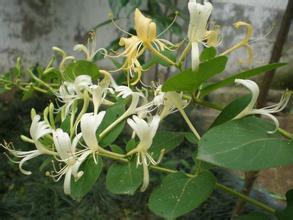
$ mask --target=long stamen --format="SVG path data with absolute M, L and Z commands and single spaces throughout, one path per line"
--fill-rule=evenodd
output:
M 160 37 L 162 35 L 168 30 L 172 27 L 177 18 L 178 14 L 179 14 L 177 10 L 175 13 L 175 16 L 171 23 L 167 26 L 167 28 L 157 35 L 156 38 Z
M 123 29 L 116 23 L 112 13 L 110 13 L 109 16 L 114 26 L 119 30 L 124 33 L 128 35 L 132 36 L 134 35 L 128 32 Z

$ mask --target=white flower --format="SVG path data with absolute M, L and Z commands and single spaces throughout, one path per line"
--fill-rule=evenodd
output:
M 96 153 L 100 151 L 98 150 L 102 150 L 103 149 L 99 146 L 98 141 L 96 136 L 96 132 L 102 121 L 106 113 L 105 111 L 102 111 L 98 113 L 100 114 L 90 113 L 85 113 L 81 118 L 81 119 L 80 123 L 82 136 L 84 141 L 87 146 L 88 151 L 93 154 L 93 157 L 95 161 L 96 164 L 97 162 L 95 156 Z
M 2 145 L 5 149 L 9 151 L 14 156 L 22 159 L 15 163 L 19 163 L 19 168 L 22 173 L 26 175 L 30 175 L 31 171 L 24 170 L 22 167 L 24 163 L 25 162 L 42 154 L 54 155 L 57 153 L 48 149 L 41 143 L 39 139 L 51 133 L 52 131 L 48 124 L 44 121 L 40 121 L 40 117 L 39 115 L 35 115 L 32 121 L 32 123 L 30 127 L 30 134 L 32 138 L 32 142 L 36 145 L 36 150 L 26 151 L 19 151 L 15 150 L 12 144 L 8 144 L 6 143 Z
M 192 61 L 192 70 L 196 70 L 198 68 L 199 62 L 199 48 L 198 44 L 205 40 L 207 32 L 207 23 L 208 19 L 210 16 L 213 8 L 212 4 L 208 2 L 204 2 L 203 5 L 196 2 L 196 0 L 190 0 L 188 4 L 188 8 L 190 15 L 190 19 L 188 31 L 188 38 L 192 45 L 192 51 L 191 55 Z
M 66 81 L 60 86 L 59 91 L 56 95 L 60 101 L 64 103 L 63 110 L 64 108 L 64 118 L 68 114 L 73 103 L 78 100 L 83 98 L 83 91 L 85 90 L 89 90 L 89 89 L 92 84 L 92 80 L 90 76 L 88 75 L 80 75 L 75 78 L 74 82 L 70 82 Z
M 154 165 L 157 165 L 160 161 L 163 155 L 163 151 L 158 161 L 156 162 L 148 152 L 148 151 L 152 144 L 155 135 L 159 126 L 160 118 L 160 116 L 156 115 L 152 118 L 152 122 L 148 123 L 144 120 L 134 115 L 132 119 L 128 119 L 127 122 L 137 135 L 140 141 L 136 148 L 127 153 L 127 155 L 137 154 L 137 165 L 143 165 L 143 170 L 144 174 L 143 179 L 143 184 L 141 188 L 141 191 L 145 191 L 149 183 L 149 173 L 148 168 L 149 162 Z
M 80 157 L 77 157 L 76 148 L 76 147 L 81 136 L 81 134 L 79 134 L 73 139 L 72 144 L 69 135 L 61 129 L 60 128 L 53 132 L 53 139 L 59 158 L 60 156 L 60 161 L 65 163 L 65 165 L 58 171 L 57 172 L 55 168 L 55 174 L 53 174 L 49 175 L 55 178 L 57 177 L 56 181 L 59 181 L 63 175 L 65 175 L 64 182 L 64 193 L 68 195 L 71 193 L 71 176 L 74 176 L 76 181 L 77 180 L 83 175 L 83 171 L 78 171 L 80 166 L 90 153 L 91 152 L 86 152 L 82 153 Z
M 235 117 L 233 118 L 236 119 L 241 118 L 246 116 L 249 115 L 257 114 L 266 116 L 270 118 L 274 123 L 276 127 L 274 131 L 269 131 L 269 133 L 272 133 L 276 131 L 279 127 L 279 123 L 276 117 L 271 114 L 276 113 L 282 111 L 286 106 L 290 98 L 291 94 L 290 92 L 285 92 L 282 97 L 279 103 L 271 106 L 266 107 L 259 109 L 254 109 L 257 99 L 259 95 L 259 88 L 257 84 L 253 81 L 249 80 L 237 79 L 236 78 L 235 83 L 240 84 L 244 86 L 249 89 L 252 94 L 252 97 L 249 104 L 248 104 L 246 108 Z

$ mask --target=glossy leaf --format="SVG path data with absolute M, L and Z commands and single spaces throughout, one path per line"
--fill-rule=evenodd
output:
M 119 117 L 125 112 L 125 106 L 123 102 L 117 102 L 117 103 L 110 107 L 106 110 L 106 114 L 102 122 L 97 131 L 97 134 L 99 134 L 110 125 Z M 114 128 L 108 133 L 106 134 L 104 138 L 102 138 L 99 142 L 100 145 L 104 147 L 108 146 L 114 142 L 118 137 L 123 130 L 123 129 L 125 125 L 125 121 L 122 121 Z
M 201 63 L 200 62 L 199 68 L 197 71 L 193 71 L 190 69 L 188 69 L 169 78 L 163 85 L 162 90 L 166 92 L 167 91 L 185 91 L 190 92 L 194 91 L 204 82 L 205 82 L 210 78 L 223 71 L 224 71 L 226 63 L 227 63 L 227 57 L 223 56 L 219 56 Z
M 279 133 L 269 134 L 268 131 L 274 130 L 275 126 L 268 120 L 258 118 L 249 116 L 241 119 L 233 120 L 218 126 L 212 128 L 202 137 L 199 143 L 199 150 L 197 159 L 211 163 L 215 165 L 228 168 L 237 169 L 244 171 L 257 170 L 291 164 L 293 163 L 293 140 L 284 139 Z
M 143 174 L 142 166 L 136 166 L 136 160 L 126 163 L 115 163 L 109 168 L 106 179 L 106 186 L 109 191 L 114 194 L 126 194 L 133 195 L 141 184 L 142 184 Z
M 196 177 L 192 178 L 188 177 L 182 173 L 177 173 L 171 174 L 164 178 L 160 186 L 157 187 L 151 194 L 148 205 L 151 211 L 157 215 L 164 218 L 169 219 L 174 219 L 187 213 L 191 211 L 197 207 L 202 203 L 209 197 L 213 190 L 215 185 L 215 178 L 209 171 L 205 171 Z
M 270 64 L 259 67 L 249 70 L 238 73 L 231 76 L 223 80 L 213 84 L 208 85 L 201 90 L 201 95 L 202 97 L 205 96 L 211 92 L 222 87 L 229 85 L 234 83 L 235 79 L 246 79 L 260 74 L 277 68 L 286 65 L 283 63 L 273 63 L 275 64 Z
M 251 95 L 247 95 L 247 96 L 240 97 L 233 101 L 225 107 L 215 120 L 210 127 L 212 127 L 216 126 L 233 119 L 235 117 L 243 110 L 244 110 L 249 103 L 251 99 Z
M 83 176 L 77 181 L 72 180 L 71 187 L 71 197 L 76 200 L 79 200 L 87 194 L 92 188 L 96 182 L 102 170 L 103 164 L 103 160 L 99 157 L 95 158 L 97 159 L 97 164 L 95 164 L 94 160 L 92 157 L 88 157 L 83 163 L 80 167 L 80 169 L 79 170 L 84 172 Z

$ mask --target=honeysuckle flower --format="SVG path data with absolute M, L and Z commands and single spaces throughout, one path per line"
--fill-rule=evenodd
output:
M 234 27 L 237 29 L 244 27 L 246 30 L 246 34 L 244 38 L 239 42 L 227 50 L 222 53 L 221 55 L 226 55 L 242 47 L 246 48 L 248 55 L 248 63 L 251 63 L 253 59 L 253 50 L 251 46 L 249 44 L 249 40 L 252 38 L 253 34 L 253 29 L 252 25 L 246 22 L 241 21 L 237 21 L 239 22 L 234 23 Z
M 118 56 L 127 57 L 125 62 L 119 70 L 124 69 L 129 70 L 132 75 L 134 71 L 137 75 L 137 79 L 131 84 L 135 84 L 141 79 L 141 74 L 143 70 L 138 60 L 138 59 L 143 53 L 147 49 L 148 49 L 155 54 L 160 57 L 172 64 L 176 64 L 168 58 L 159 52 L 166 49 L 171 50 L 177 46 L 167 40 L 158 37 L 163 34 L 168 28 L 158 35 L 157 34 L 157 29 L 156 24 L 151 19 L 144 16 L 139 9 L 136 9 L 134 15 L 135 28 L 137 35 L 131 34 L 123 30 L 117 25 L 113 22 L 118 28 L 129 35 L 131 37 L 127 38 L 122 37 L 119 42 L 120 46 L 124 46 L 125 50 L 120 54 L 112 57 L 120 57 Z M 172 21 L 171 25 L 174 23 Z
M 80 124 L 82 136 L 84 141 L 86 145 L 86 149 L 92 154 L 95 161 L 97 163 L 95 155 L 98 151 L 103 149 L 99 146 L 98 141 L 96 136 L 96 132 L 102 121 L 106 113 L 105 111 L 102 111 L 97 114 L 93 113 L 86 113 L 81 117 Z
M 52 177 L 57 181 L 58 181 L 62 178 L 61 177 L 65 175 L 64 182 L 64 193 L 68 195 L 70 195 L 71 191 L 71 178 L 73 175 L 76 181 L 83 175 L 83 171 L 79 171 L 79 167 L 84 161 L 90 153 L 91 152 L 86 152 L 82 154 L 79 158 L 77 155 L 76 148 L 80 138 L 81 138 L 81 133 L 75 136 L 72 142 L 71 141 L 69 135 L 61 129 L 59 127 L 57 130 L 53 132 L 53 139 L 58 155 L 59 159 L 58 160 L 65 163 L 65 165 L 58 171 L 57 171 L 54 166 L 55 172 L 50 174 L 48 173 L 46 174 Z
M 149 123 L 142 119 L 134 115 L 132 119 L 128 118 L 127 122 L 132 129 L 133 129 L 135 133 L 138 137 L 140 141 L 136 148 L 127 153 L 127 155 L 137 154 L 137 166 L 142 164 L 143 168 L 143 183 L 140 190 L 145 191 L 149 183 L 149 173 L 148 169 L 149 163 L 156 165 L 159 163 L 163 155 L 162 151 L 158 161 L 155 161 L 152 157 L 152 155 L 148 153 L 148 151 L 152 145 L 153 139 L 156 133 L 159 126 L 160 120 L 160 116 L 156 115 L 155 115 Z
M 211 3 L 205 1 L 203 4 L 197 3 L 196 0 L 189 0 L 188 7 L 189 12 L 190 16 L 190 20 L 188 30 L 188 38 L 191 43 L 191 52 L 192 66 L 192 70 L 196 70 L 198 67 L 200 61 L 199 60 L 199 43 L 201 43 L 205 40 L 207 39 L 207 23 L 212 11 L 213 7 Z
M 51 133 L 52 133 L 52 129 L 49 126 L 45 121 L 40 121 L 41 118 L 40 115 L 35 115 L 32 120 L 32 123 L 30 127 L 30 134 L 32 139 L 31 143 L 34 143 L 36 147 L 36 150 L 26 151 L 19 151 L 15 150 L 12 144 L 10 142 L 9 144 L 5 143 L 2 146 L 7 150 L 13 155 L 19 158 L 23 158 L 19 161 L 15 161 L 13 162 L 19 163 L 19 168 L 22 173 L 26 175 L 30 175 L 32 171 L 28 171 L 22 168 L 23 164 L 27 161 L 36 157 L 43 154 L 52 155 L 56 155 L 56 152 L 50 150 L 43 145 L 40 141 L 41 138 Z
M 244 117 L 248 115 L 255 115 L 253 114 L 263 115 L 268 117 L 274 122 L 275 126 L 275 130 L 271 131 L 268 133 L 272 133 L 276 131 L 279 127 L 279 123 L 276 117 L 271 114 L 277 113 L 283 110 L 286 106 L 287 105 L 291 95 L 291 92 L 285 92 L 281 98 L 280 102 L 277 104 L 270 106 L 258 109 L 254 109 L 254 107 L 257 101 L 257 99 L 259 95 L 259 88 L 257 84 L 254 81 L 250 80 L 237 79 L 236 78 L 235 83 L 240 84 L 244 86 L 248 89 L 249 89 L 252 95 L 250 102 L 245 109 L 238 114 L 234 119 L 236 119 Z
M 66 116 L 70 110 L 70 108 L 74 102 L 78 100 L 83 98 L 83 91 L 85 90 L 89 90 L 90 86 L 92 86 L 92 80 L 90 76 L 88 75 L 80 75 L 75 78 L 74 82 L 70 82 L 66 81 L 60 86 L 59 91 L 56 95 L 60 101 L 64 103 L 63 110 L 64 108 L 64 116 L 62 117 L 66 117 Z

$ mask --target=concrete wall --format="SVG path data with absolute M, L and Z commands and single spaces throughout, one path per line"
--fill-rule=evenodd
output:
M 45 65 L 52 54 L 51 46 L 59 46 L 71 53 L 73 45 L 84 40 L 84 34 L 93 27 L 99 23 L 108 19 L 107 15 L 110 11 L 107 0 L 67 0 L 63 1 L 53 0 L 0 0 L 0 72 L 5 70 L 14 65 L 15 59 L 19 56 L 23 58 L 26 65 L 29 66 L 38 62 Z M 287 4 L 287 0 L 263 0 L 259 1 L 247 0 L 213 0 L 215 8 L 213 15 L 213 20 L 222 26 L 223 34 L 223 47 L 226 48 L 241 39 L 241 31 L 235 31 L 232 27 L 232 23 L 238 20 L 250 21 L 255 26 L 255 37 L 256 41 L 253 45 L 256 55 L 255 66 L 264 63 L 268 60 L 275 37 L 278 30 L 282 13 Z M 110 41 L 118 36 L 118 31 L 111 25 L 99 29 L 97 36 L 97 47 L 105 47 Z M 237 57 L 241 57 L 245 58 L 243 51 L 238 51 L 231 59 L 229 65 L 231 72 L 243 67 L 237 61 Z M 291 27 L 290 38 L 284 52 L 288 58 L 292 50 L 292 46 L 293 32 Z M 271 33 L 266 39 L 262 36 L 271 31 Z M 185 3 L 188 1 L 179 0 Z

